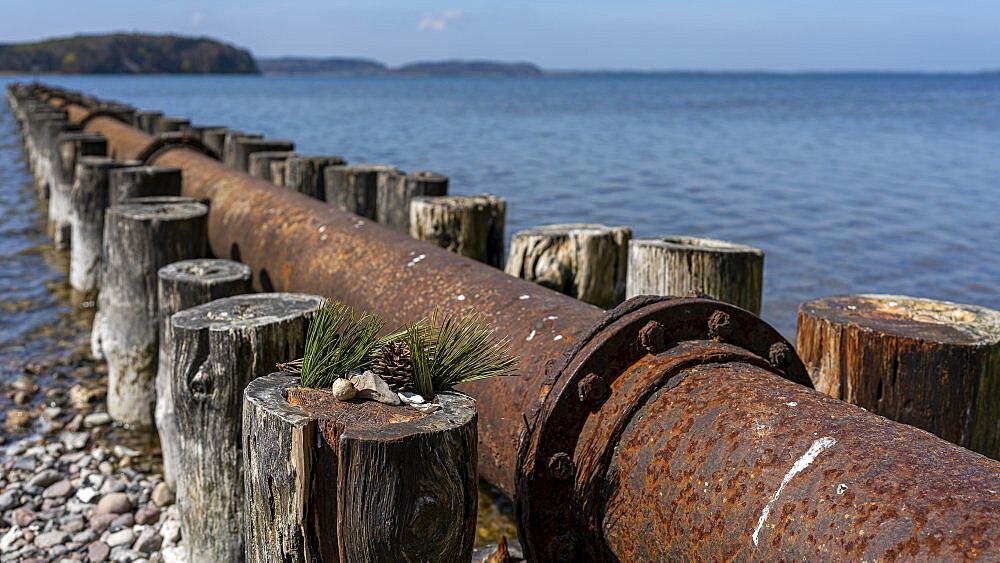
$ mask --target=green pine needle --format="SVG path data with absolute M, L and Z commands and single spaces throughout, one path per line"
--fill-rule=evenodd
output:
M 342 377 L 352 370 L 367 367 L 385 340 L 377 336 L 386 323 L 377 317 L 369 314 L 358 314 L 351 308 L 337 301 L 327 300 L 310 323 L 307 334 L 304 357 L 299 361 L 290 362 L 285 366 L 298 369 L 301 383 L 304 387 L 323 388 L 329 387 L 337 377 Z
M 509 340 L 493 338 L 494 330 L 484 327 L 478 314 L 459 319 L 449 316 L 443 318 L 435 311 L 429 321 L 423 321 L 409 327 L 404 337 L 410 350 L 413 363 L 414 386 L 419 394 L 429 396 L 449 389 L 458 384 L 497 376 L 510 375 L 519 360 L 509 353 Z

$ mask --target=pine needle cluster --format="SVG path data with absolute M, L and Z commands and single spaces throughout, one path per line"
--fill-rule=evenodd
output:
M 509 353 L 509 340 L 495 338 L 493 329 L 486 328 L 478 315 L 459 318 L 439 314 L 436 310 L 431 317 L 379 338 L 386 322 L 374 315 L 357 313 L 351 308 L 337 301 L 328 300 L 309 324 L 303 358 L 279 365 L 280 369 L 300 375 L 301 384 L 307 387 L 328 388 L 337 377 L 346 377 L 350 371 L 370 368 L 390 342 L 402 342 L 408 350 L 413 369 L 405 370 L 413 378 L 408 387 L 426 398 L 465 382 L 512 374 L 518 360 Z
M 402 337 L 410 349 L 413 363 L 413 384 L 418 394 L 429 396 L 463 383 L 497 376 L 510 375 L 519 360 L 509 353 L 509 340 L 493 338 L 494 330 L 484 327 L 479 316 L 475 315 L 458 319 L 448 316 L 441 317 L 436 310 L 429 319 L 409 326 Z
M 337 377 L 342 377 L 352 370 L 365 368 L 372 361 L 374 354 L 384 342 L 377 336 L 385 325 L 384 321 L 374 315 L 357 313 L 351 308 L 337 301 L 327 300 L 311 321 L 308 328 L 303 359 L 280 366 L 293 373 L 299 373 L 302 386 L 317 388 L 329 387 Z

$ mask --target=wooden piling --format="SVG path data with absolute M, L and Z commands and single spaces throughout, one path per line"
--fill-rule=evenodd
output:
M 308 322 L 324 301 L 321 297 L 300 294 L 271 293 L 228 297 L 178 312 L 171 317 L 174 356 L 169 376 L 175 406 L 178 444 L 177 502 L 180 510 L 183 537 L 188 561 L 240 561 L 244 559 L 242 424 L 243 392 L 249 382 L 270 372 L 275 363 L 302 356 Z
M 224 150 L 224 160 L 226 164 L 243 172 L 247 172 L 249 168 L 249 155 L 255 152 L 272 151 L 294 151 L 294 143 L 288 141 L 246 137 L 247 136 L 237 136 L 235 137 L 227 137 L 227 144 Z
M 346 160 L 339 156 L 303 156 L 293 155 L 284 162 L 283 186 L 320 200 L 326 200 L 326 182 L 325 169 L 329 166 L 341 166 L 346 164 Z
M 106 360 L 108 368 L 108 413 L 117 421 L 136 426 L 152 426 L 155 398 L 155 382 L 158 359 L 159 325 L 157 293 L 157 276 L 160 268 L 179 260 L 203 257 L 207 253 L 206 232 L 208 206 L 185 198 L 151 197 L 133 199 L 109 209 L 107 215 L 98 309 L 92 330 L 92 347 L 95 355 Z
M 477 450 L 475 402 L 458 393 L 440 393 L 434 399 L 443 409 L 426 415 L 405 406 L 394 407 L 375 402 L 339 402 L 326 390 L 297 388 L 298 379 L 284 374 L 274 374 L 251 381 L 244 394 L 243 429 L 245 480 L 245 523 L 247 535 L 247 559 L 252 562 L 368 561 L 373 562 L 420 561 L 469 562 L 475 535 L 477 497 L 476 454 Z
M 117 161 L 107 157 L 83 156 L 77 161 L 74 183 L 70 191 L 70 200 L 71 210 L 70 221 L 71 229 L 70 284 L 74 290 L 86 294 L 94 291 L 98 288 L 106 209 L 109 202 L 109 174 L 112 169 L 138 165 L 137 161 Z
M 163 117 L 163 113 L 159 111 L 147 110 L 135 111 L 134 118 L 135 126 L 142 131 L 151 135 L 156 134 L 159 120 Z
M 204 145 L 209 148 L 221 157 L 224 153 L 224 146 L 226 134 L 230 131 L 228 128 L 222 127 L 204 128 L 201 133 L 201 140 Z
M 49 203 L 48 231 L 58 249 L 69 249 L 71 242 L 71 217 L 72 213 L 71 192 L 75 179 L 76 164 L 82 156 L 107 156 L 107 140 L 100 134 L 80 132 L 62 133 L 56 143 L 57 163 L 54 172 L 54 181 L 51 189 Z
M 158 295 L 157 300 L 160 330 L 158 364 L 156 379 L 156 396 L 155 421 L 161 444 L 164 480 L 173 490 L 176 486 L 177 461 L 179 457 L 174 401 L 169 382 L 169 375 L 174 355 L 172 331 L 169 319 L 174 313 L 218 299 L 252 292 L 252 272 L 248 266 L 231 260 L 206 258 L 180 261 L 161 268 L 158 273 Z
M 189 119 L 180 117 L 165 116 L 158 119 L 155 126 L 155 133 L 157 135 L 170 132 L 180 132 L 189 127 L 190 127 L 191 123 Z
M 278 183 L 275 179 L 272 166 L 277 163 L 283 164 L 289 158 L 295 155 L 295 152 L 283 151 L 262 151 L 250 154 L 248 162 L 248 173 L 253 176 L 267 180 L 278 185 L 283 185 L 283 183 Z
M 410 208 L 410 235 L 414 238 L 428 242 L 495 267 L 501 267 L 503 260 L 505 213 L 506 204 L 504 199 L 489 195 L 473 196 L 421 197 L 412 198 Z
M 384 182 L 380 184 L 377 196 L 377 206 L 376 221 L 386 226 L 404 232 L 409 233 L 409 211 L 410 203 L 414 197 L 427 196 L 447 196 L 449 179 L 444 175 L 429 171 L 419 171 L 406 174 L 389 175 Z
M 624 300 L 629 241 L 632 233 L 629 227 L 610 227 L 598 224 L 554 224 L 520 231 L 513 236 L 505 271 L 514 276 L 531 281 L 603 308 L 613 308 Z
M 112 170 L 109 174 L 109 206 L 117 205 L 128 199 L 158 196 L 180 196 L 182 183 L 182 175 L 180 169 L 172 167 L 148 166 L 135 166 Z
M 380 182 L 388 181 L 388 177 L 399 173 L 398 169 L 392 165 L 380 164 L 359 164 L 355 165 L 327 166 L 325 170 L 325 201 L 337 208 L 372 220 L 376 220 L 378 187 Z
M 894 295 L 849 295 L 823 298 L 801 304 L 799 308 L 797 348 L 817 390 L 891 419 L 926 430 L 954 443 L 1000 460 L 1000 311 L 964 304 Z
M 630 243 L 626 294 L 628 298 L 640 295 L 665 295 L 681 296 L 695 292 L 738 306 L 759 315 L 761 309 L 764 257 L 763 251 L 753 247 L 720 240 L 685 236 L 665 236 L 633 239 Z

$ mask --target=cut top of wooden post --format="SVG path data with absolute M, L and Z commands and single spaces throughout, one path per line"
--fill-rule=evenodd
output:
M 158 277 L 162 280 L 169 280 L 176 283 L 188 283 L 202 285 L 210 285 L 242 280 L 249 280 L 252 274 L 249 266 L 232 260 L 204 258 L 198 259 L 184 260 L 167 265 L 159 270 Z
M 826 297 L 800 304 L 799 313 L 842 325 L 849 324 L 895 337 L 957 345 L 988 346 L 1000 343 L 1000 311 L 974 305 L 897 295 L 863 294 Z
M 324 299 L 315 295 L 291 293 L 260 293 L 228 297 L 178 312 L 171 317 L 170 321 L 173 327 L 188 330 L 225 330 L 249 328 L 277 323 L 298 318 L 305 314 L 310 314 L 321 306 Z
M 821 298 L 799 306 L 797 345 L 798 351 L 817 390 L 891 419 L 926 430 L 952 442 L 1000 460 L 1000 311 L 972 305 L 895 295 L 850 295 Z
M 643 295 L 683 296 L 691 292 L 703 293 L 715 299 L 736 305 L 756 314 L 760 314 L 762 295 L 764 252 L 754 247 L 715 239 L 678 235 L 636 238 L 629 242 L 629 258 L 626 293 L 627 298 Z

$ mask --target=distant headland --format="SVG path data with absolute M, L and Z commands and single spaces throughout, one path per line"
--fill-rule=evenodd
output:
M 252 74 L 259 72 L 255 60 L 249 51 L 210 38 L 130 33 L 117 33 L 104 35 L 80 35 L 28 43 L 0 44 L 0 72 L 86 74 Z
M 98 35 L 81 35 L 24 43 L 0 44 L 0 73 L 95 74 L 252 74 L 309 75 L 498 76 L 532 76 L 544 74 L 538 66 L 525 62 L 510 63 L 480 60 L 420 61 L 393 67 L 375 60 L 360 58 L 312 57 L 284 57 L 255 59 L 249 51 L 211 38 L 137 33 L 114 33 Z

